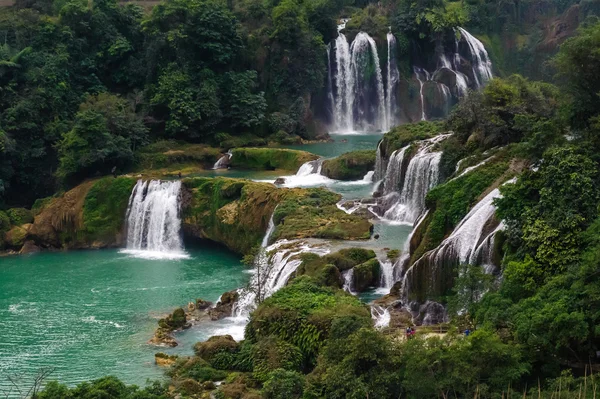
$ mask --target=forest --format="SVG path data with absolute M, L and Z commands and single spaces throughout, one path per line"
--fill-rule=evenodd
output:
M 347 32 L 367 31 L 384 38 L 389 28 L 397 36 L 399 75 L 409 76 L 414 47 L 430 45 L 457 26 L 467 26 L 482 39 L 494 64 L 494 77 L 482 90 L 468 90 L 445 119 L 399 125 L 384 136 L 383 143 L 393 150 L 441 132 L 454 132 L 441 146 L 440 175 L 450 177 L 465 157 L 484 159 L 484 155 L 501 148 L 494 161 L 459 180 L 450 179 L 429 191 L 425 199 L 429 212 L 417 248 L 411 248 L 411 263 L 444 241 L 486 189 L 504 176 L 513 178 L 498 188 L 502 196 L 495 199 L 496 216 L 505 226 L 495 239 L 501 255 L 501 277 L 493 280 L 479 265 L 461 264 L 452 269 L 453 284 L 434 295 L 449 311 L 448 333 L 402 340 L 373 326 L 372 316 L 358 298 L 346 294 L 339 283 L 339 269 L 365 266 L 374 257 L 357 250 L 320 256 L 303 256 L 297 273 L 285 286 L 261 302 L 250 315 L 241 343 L 220 335 L 194 345 L 194 356 L 173 360 L 166 379 L 139 389 L 111 376 L 73 386 L 53 381 L 31 396 L 39 399 L 278 398 L 595 398 L 600 395 L 600 105 L 600 19 L 600 2 L 592 0 L 469 0 L 457 1 L 429 0 L 164 0 L 157 4 L 100 0 L 17 0 L 13 6 L 0 8 L 0 234 L 26 222 L 29 210 L 91 179 L 145 169 L 154 150 L 164 145 L 202 145 L 217 154 L 243 147 L 268 147 L 326 141 L 329 135 L 320 110 L 327 94 L 327 46 L 337 35 L 339 18 L 349 18 Z M 281 198 L 273 211 L 277 225 L 316 218 L 309 207 L 332 207 L 337 201 L 317 190 Z M 537 17 L 560 18 L 576 7 L 579 24 L 559 43 L 547 44 L 546 28 Z M 198 209 L 212 209 L 199 194 L 213 183 L 202 182 L 193 187 Z M 372 154 L 363 151 L 361 163 L 372 165 Z M 352 174 L 352 180 L 365 174 L 363 164 Z M 129 195 L 133 183 L 123 182 L 121 189 Z

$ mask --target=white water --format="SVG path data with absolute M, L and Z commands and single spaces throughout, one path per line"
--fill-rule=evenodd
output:
M 386 259 L 378 259 L 381 267 L 380 287 L 388 290 L 392 287 L 395 282 L 394 275 L 394 264 L 389 259 L 385 258 Z
M 401 191 L 402 173 L 402 167 L 406 151 L 411 147 L 407 146 L 399 150 L 394 151 L 391 156 L 387 164 L 387 167 L 383 176 L 384 180 L 383 185 L 384 191 L 383 189 L 384 194 L 389 194 L 395 192 Z
M 183 250 L 181 234 L 180 205 L 180 199 L 181 181 L 162 181 L 156 180 L 146 181 L 138 180 L 130 197 L 127 213 L 127 247 L 123 252 L 146 258 L 184 258 L 188 256 Z
M 344 282 L 343 289 L 348 292 L 354 294 L 353 287 L 353 283 L 354 269 L 352 268 L 348 270 L 347 270 L 342 273 L 344 280 Z
M 476 88 L 480 87 L 486 82 L 492 78 L 492 74 L 491 69 L 492 65 L 487 52 L 482 43 L 463 28 L 459 27 L 458 29 L 469 47 L 472 58 L 471 62 L 472 62 L 473 75 L 476 81 Z
M 214 170 L 227 168 L 231 159 L 233 155 L 231 151 L 229 151 L 216 161 L 212 168 Z
M 395 49 L 396 51 L 396 38 L 390 31 L 387 35 L 387 44 L 388 48 L 387 57 L 387 73 L 386 96 L 386 101 L 387 127 L 388 131 L 392 127 L 396 125 L 396 121 L 395 117 L 396 113 L 396 109 L 398 105 L 395 91 L 399 78 L 399 72 L 397 67 Z
M 238 291 L 240 295 L 232 311 L 233 317 L 247 319 L 251 311 L 255 309 L 257 305 L 256 301 L 257 297 L 258 285 L 260 283 L 261 295 L 263 299 L 267 298 L 285 285 L 291 276 L 302 262 L 297 255 L 309 252 L 315 253 L 321 256 L 327 254 L 330 250 L 320 247 L 314 247 L 306 243 L 301 243 L 291 248 L 287 248 L 287 244 L 293 243 L 287 240 L 281 240 L 259 251 L 265 256 L 257 256 L 256 264 L 256 268 L 263 268 L 258 272 L 254 273 L 250 283 L 250 289 L 243 289 Z M 268 242 L 269 238 L 266 235 L 262 243 Z
M 374 326 L 379 329 L 384 328 L 389 326 L 391 320 L 391 316 L 389 310 L 378 305 L 371 305 L 371 315 L 374 322 Z
M 335 181 L 321 174 L 322 171 L 323 159 L 318 159 L 320 160 L 305 162 L 299 169 L 295 175 L 289 176 L 284 176 L 285 181 L 281 186 L 289 188 L 300 187 L 311 187 L 331 184 Z
M 424 85 L 423 80 L 428 81 L 430 76 L 429 73 L 425 70 L 421 68 L 415 66 L 414 68 L 415 75 L 420 85 L 420 91 L 419 89 L 420 97 L 421 118 L 421 122 L 427 120 L 425 109 L 425 104 L 423 90 Z M 423 75 L 423 77 L 420 76 Z
M 449 134 L 444 134 L 421 142 L 419 151 L 411 158 L 406 171 L 401 191 L 397 193 L 388 194 L 388 199 L 395 199 L 395 203 L 384 212 L 384 218 L 388 220 L 400 223 L 414 224 L 425 209 L 425 199 L 426 195 L 439 181 L 439 164 L 441 159 L 442 153 L 436 151 L 432 152 L 435 145 L 449 136 Z M 388 166 L 386 173 L 386 180 L 398 181 L 397 163 L 403 162 L 403 156 L 394 158 L 396 164 Z M 405 152 L 407 147 L 401 150 Z
M 385 96 L 381 68 L 376 45 L 374 40 L 365 32 L 359 32 L 352 43 L 351 47 L 352 59 L 352 72 L 355 77 L 355 82 L 359 82 L 364 73 L 364 69 L 369 63 L 369 57 L 375 69 L 376 90 L 378 102 L 377 105 L 377 118 L 375 122 L 375 128 L 387 132 L 389 129 L 385 106 Z M 367 126 L 362 126 L 363 129 Z
M 354 132 L 354 115 L 353 111 L 354 103 L 355 78 L 351 66 L 352 58 L 349 45 L 346 36 L 340 32 L 335 42 L 335 57 L 336 61 L 335 78 L 336 93 L 331 95 L 334 97 L 334 130 L 341 132 Z

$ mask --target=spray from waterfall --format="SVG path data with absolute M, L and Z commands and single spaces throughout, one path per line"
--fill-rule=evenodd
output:
M 157 180 L 147 181 L 139 180 L 135 186 L 130 197 L 127 213 L 127 247 L 124 252 L 131 253 L 138 256 L 153 258 L 182 258 L 187 256 L 183 250 L 183 245 L 181 235 L 180 200 L 181 181 L 161 181 Z

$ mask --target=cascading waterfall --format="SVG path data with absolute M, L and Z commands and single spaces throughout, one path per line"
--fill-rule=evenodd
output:
M 228 152 L 218 159 L 215 163 L 212 168 L 214 170 L 227 168 L 231 159 L 233 155 L 232 151 L 228 151 Z
M 181 181 L 164 181 L 156 180 L 146 181 L 138 180 L 130 197 L 127 213 L 127 252 L 134 253 L 138 252 L 143 256 L 142 250 L 149 256 L 159 256 L 163 254 L 169 257 L 183 257 L 187 256 L 183 251 L 183 247 L 181 235 L 180 204 Z
M 374 68 L 375 76 L 375 85 L 377 104 L 377 108 L 374 113 L 376 118 L 374 122 L 375 128 L 384 131 L 389 130 L 385 106 L 385 97 L 381 67 L 376 45 L 374 40 L 366 32 L 359 32 L 352 43 L 351 47 L 352 61 L 351 65 L 357 89 L 361 95 L 368 91 L 368 81 L 365 80 L 365 72 L 370 65 Z M 370 103 L 369 99 L 364 99 L 364 103 L 357 104 L 359 117 L 360 115 L 364 121 L 364 114 Z M 362 126 L 363 130 L 367 126 Z
M 388 188 L 387 181 L 389 177 L 392 184 L 388 189 L 393 190 L 397 181 L 403 180 L 401 192 L 388 194 L 388 200 L 391 198 L 395 200 L 391 206 L 384 212 L 384 218 L 390 220 L 401 223 L 414 224 L 425 209 L 425 197 L 428 191 L 439 183 L 439 165 L 442 153 L 433 150 L 436 144 L 450 136 L 450 134 L 444 134 L 422 142 L 419 149 L 409 162 L 404 177 L 397 178 L 402 175 L 402 163 L 404 163 L 404 154 L 408 150 L 408 146 L 400 150 L 401 156 L 391 157 L 386 174 L 386 180 L 383 187 Z
M 283 287 L 302 262 L 298 255 L 309 252 L 323 256 L 330 251 L 325 248 L 314 247 L 305 243 L 301 243 L 293 248 L 288 248 L 292 242 L 287 240 L 281 240 L 269 246 L 262 247 L 257 258 L 255 262 L 257 272 L 253 274 L 249 287 L 251 288 L 239 290 L 239 298 L 232 310 L 232 315 L 235 317 L 247 318 L 252 310 L 254 310 L 256 306 L 257 293 L 260 288 L 262 298 L 264 299 L 270 296 L 275 292 Z M 269 239 L 266 234 L 262 244 L 267 244 Z M 266 233 L 270 236 L 272 229 Z M 261 268 L 258 274 L 258 268 Z
M 343 33 L 340 33 L 334 43 L 335 57 L 335 85 L 336 91 L 334 96 L 333 91 L 333 84 L 331 84 L 332 88 L 332 96 L 334 100 L 334 127 L 336 131 L 345 132 L 350 132 L 354 131 L 354 114 L 353 110 L 354 104 L 355 78 L 351 68 L 352 59 L 349 44 L 346 37 Z
M 382 307 L 378 305 L 371 305 L 371 316 L 373 320 L 375 328 L 381 329 L 389 326 L 391 319 L 391 315 L 388 309 Z
M 347 270 L 342 273 L 343 274 L 344 282 L 343 289 L 348 292 L 350 293 L 354 293 L 353 288 L 354 269 L 352 268 L 348 270 Z
M 406 146 L 399 150 L 394 151 L 390 157 L 387 166 L 384 177 L 384 184 L 383 193 L 388 194 L 399 191 L 402 186 L 404 176 L 403 175 L 403 166 L 405 158 L 405 155 L 410 146 Z
M 502 230 L 504 226 L 502 222 L 498 223 L 495 219 L 495 199 L 501 197 L 500 191 L 496 188 L 488 194 L 470 210 L 453 231 L 438 247 L 426 253 L 412 264 L 405 274 L 402 286 L 403 298 L 407 300 L 411 293 L 422 292 L 429 292 L 435 295 L 443 295 L 446 290 L 452 287 L 448 285 L 452 280 L 452 274 L 455 267 L 461 264 L 481 265 L 487 273 L 493 273 L 496 269 L 493 258 L 494 239 L 498 231 Z
M 492 74 L 491 69 L 492 65 L 487 52 L 483 44 L 463 28 L 459 27 L 458 29 L 460 32 L 461 36 L 465 41 L 469 47 L 472 59 L 471 59 L 473 74 L 477 88 L 481 87 L 486 82 L 492 78 Z
M 453 39 L 449 37 L 441 38 L 436 49 L 436 63 L 432 66 L 429 61 L 423 60 L 412 66 L 415 77 L 419 84 L 419 96 L 420 114 L 404 115 L 398 102 L 397 90 L 400 77 L 397 65 L 396 46 L 396 39 L 391 30 L 387 35 L 387 65 L 381 65 L 374 39 L 364 32 L 359 32 L 350 45 L 346 36 L 341 32 L 344 28 L 343 24 L 338 27 L 338 37 L 327 47 L 328 65 L 327 102 L 331 111 L 332 132 L 350 132 L 376 130 L 387 131 L 398 123 L 400 118 L 427 120 L 444 116 L 459 97 L 466 95 L 469 89 L 480 89 L 492 76 L 492 65 L 487 52 L 481 42 L 463 28 L 456 28 Z M 385 79 L 381 76 L 384 67 Z M 435 91 L 429 87 L 435 85 Z
M 391 32 L 391 28 L 387 35 L 387 44 L 388 48 L 387 57 L 387 74 L 386 97 L 386 112 L 388 120 L 387 125 L 387 130 L 396 125 L 395 114 L 396 116 L 397 100 L 395 91 L 399 78 L 399 72 L 397 67 L 396 54 L 396 38 Z

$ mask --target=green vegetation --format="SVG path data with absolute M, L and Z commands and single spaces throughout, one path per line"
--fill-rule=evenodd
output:
M 109 376 L 90 382 L 84 382 L 73 388 L 71 388 L 53 381 L 47 384 L 42 392 L 33 396 L 37 399 L 78 399 L 93 398 L 128 399 L 167 399 L 167 389 L 156 382 L 142 390 L 136 386 L 127 386 L 117 378 Z
M 114 241 L 116 236 L 121 231 L 124 225 L 125 213 L 127 209 L 128 201 L 135 183 L 135 179 L 122 177 L 116 178 L 108 177 L 99 180 L 92 185 L 85 198 L 83 209 L 83 228 L 79 229 L 79 233 L 84 233 L 87 240 L 91 242 L 97 240 L 109 242 Z
M 199 169 L 212 167 L 222 154 L 218 149 L 209 147 L 201 144 L 191 144 L 180 141 L 168 140 L 162 140 L 144 147 L 136 153 L 136 170 L 145 171 L 164 168 L 175 169 L 180 169 L 188 165 Z
M 374 168 L 376 155 L 374 150 L 363 150 L 346 153 L 336 158 L 325 160 L 323 163 L 322 174 L 332 179 L 341 180 L 359 180 L 363 178 L 367 172 L 372 171 Z
M 391 155 L 394 151 L 402 148 L 414 141 L 428 139 L 442 132 L 443 126 L 440 122 L 435 122 L 423 121 L 416 123 L 401 125 L 393 128 L 390 132 L 386 133 L 380 145 L 382 155 L 387 156 Z
M 184 230 L 192 236 L 209 239 L 222 243 L 237 253 L 248 254 L 261 241 L 273 212 L 276 228 L 272 239 L 313 238 L 366 239 L 370 237 L 371 224 L 365 219 L 356 215 L 349 215 L 335 207 L 341 196 L 321 188 L 307 189 L 280 189 L 269 183 L 260 183 L 239 179 L 217 178 L 192 178 L 184 180 L 184 184 L 191 192 L 190 205 L 183 208 Z
M 256 170 L 279 170 L 288 171 L 294 173 L 298 170 L 301 165 L 309 161 L 319 159 L 316 155 L 306 152 L 286 149 L 268 148 L 236 148 L 232 150 L 233 157 L 231 157 L 230 166 L 234 168 Z

